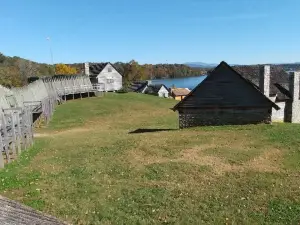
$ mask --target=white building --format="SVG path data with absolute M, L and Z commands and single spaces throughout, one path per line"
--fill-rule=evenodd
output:
M 114 67 L 111 63 L 101 63 L 93 64 L 85 63 L 85 75 L 89 76 L 91 81 L 93 85 L 97 86 L 98 89 L 105 91 L 116 91 L 121 89 L 122 87 L 122 76 Z
M 161 84 L 151 85 L 153 84 L 148 84 L 144 89 L 143 91 L 142 89 L 142 93 L 154 95 L 161 97 L 168 98 L 169 96 L 169 91 L 168 89 L 165 85 Z

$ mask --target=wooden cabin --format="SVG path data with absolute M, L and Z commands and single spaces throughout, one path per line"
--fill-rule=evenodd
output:
M 98 87 L 101 91 L 105 91 L 107 92 L 112 91 L 116 91 L 122 89 L 122 76 L 118 71 L 112 64 L 108 62 L 109 63 L 99 63 L 93 64 L 85 63 L 85 75 L 89 76 L 91 81 L 93 85 Z
M 165 85 L 161 84 L 150 84 L 148 85 L 144 88 L 143 93 L 148 94 L 155 95 L 161 97 L 168 98 L 169 96 L 169 91 L 167 87 Z
M 191 91 L 187 88 L 172 88 L 170 91 L 172 97 L 176 100 L 180 101 L 184 99 Z
M 180 102 L 172 109 L 179 112 L 179 127 L 182 128 L 197 126 L 218 125 L 250 124 L 267 123 L 271 123 L 272 108 L 278 110 L 280 107 L 263 94 L 255 84 L 245 78 L 225 62 L 221 62 L 207 77 L 207 78 L 194 89 Z

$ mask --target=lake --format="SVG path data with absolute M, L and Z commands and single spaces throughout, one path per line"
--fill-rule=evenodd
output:
M 158 79 L 152 80 L 152 84 L 164 84 L 165 86 L 169 88 L 175 85 L 175 87 L 180 88 L 188 88 L 191 90 L 193 89 L 207 77 L 205 76 L 199 76 L 195 77 L 187 77 L 181 78 L 163 79 Z

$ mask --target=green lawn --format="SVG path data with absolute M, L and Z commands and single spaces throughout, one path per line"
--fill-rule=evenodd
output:
M 300 125 L 288 124 L 211 127 L 202 127 L 183 130 L 178 130 L 178 115 L 169 109 L 177 103 L 173 100 L 138 94 L 108 94 L 104 97 L 70 101 L 58 107 L 48 127 L 36 130 L 38 134 L 33 148 L 23 153 L 19 160 L 9 165 L 0 172 L 0 191 L 2 195 L 17 200 L 42 211 L 74 224 L 243 224 L 300 224 Z M 133 131 L 143 129 L 159 129 L 168 131 L 138 133 Z

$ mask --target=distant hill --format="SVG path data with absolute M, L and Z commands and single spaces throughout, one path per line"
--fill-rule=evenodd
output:
M 53 65 L 46 64 L 34 62 L 26 59 L 21 58 L 16 56 L 12 57 L 6 56 L 0 52 L 0 84 L 7 87 L 20 86 L 26 85 L 30 77 L 36 77 L 54 75 L 55 71 Z M 141 79 L 148 79 L 171 78 L 188 77 L 201 75 L 206 74 L 207 70 L 202 68 L 193 68 L 183 64 L 147 64 L 143 65 L 139 65 L 140 69 L 138 73 Z M 124 74 L 125 69 L 128 65 L 128 63 L 117 62 L 113 64 L 121 74 Z M 76 69 L 78 74 L 82 74 L 84 71 L 84 63 L 76 63 L 72 64 L 66 64 Z
M 172 78 L 188 77 L 197 76 L 203 75 L 207 73 L 207 69 L 205 68 L 195 67 L 191 67 L 187 65 L 183 64 L 145 64 L 143 65 L 139 65 L 140 69 L 140 71 L 139 72 L 142 78 L 147 80 L 150 79 Z M 117 62 L 113 64 L 114 66 L 120 73 L 124 75 L 125 72 L 127 67 L 128 67 L 128 63 Z M 83 63 L 79 63 L 75 64 L 69 64 L 69 66 L 75 67 L 78 71 L 82 71 L 83 73 Z
M 187 63 L 183 63 L 186 65 L 192 68 L 213 68 L 217 66 L 219 64 L 211 63 L 195 62 L 189 62 Z
M 27 84 L 27 79 L 32 76 L 36 76 L 49 75 L 54 74 L 54 71 L 53 66 L 46 64 L 41 63 L 37 63 L 32 61 L 15 56 L 13 57 L 6 56 L 4 55 L 0 52 L 0 84 L 5 86 L 7 87 L 18 86 L 22 86 Z
M 300 71 L 300 63 L 293 63 L 289 64 L 275 64 L 278 66 L 282 67 L 284 70 L 289 71 Z
M 43 76 L 54 75 L 54 68 L 52 65 L 34 62 L 32 61 L 15 56 L 13 57 L 9 57 L 4 55 L 0 53 L 0 84 L 8 87 L 17 86 L 21 86 L 26 84 L 29 77 Z M 140 76 L 144 79 L 174 78 L 185 77 L 197 76 L 207 74 L 207 72 L 218 65 L 214 63 L 192 62 L 182 64 L 156 64 L 154 65 L 150 64 L 140 65 Z M 281 64 L 272 64 L 284 68 L 284 70 L 289 71 L 300 71 L 300 63 L 285 63 Z M 126 63 L 118 62 L 113 65 L 124 75 L 125 68 L 129 65 Z M 78 74 L 83 73 L 84 69 L 84 63 L 77 63 L 73 64 L 68 64 L 77 69 Z M 235 63 L 230 65 L 236 65 Z
M 271 65 L 275 65 L 282 68 L 287 71 L 300 71 L 300 62 L 297 62 L 293 63 L 268 63 Z M 189 62 L 184 64 L 192 68 L 197 68 L 210 69 L 215 67 L 219 64 L 210 63 L 196 62 Z M 229 64 L 232 66 L 239 66 L 239 64 Z

